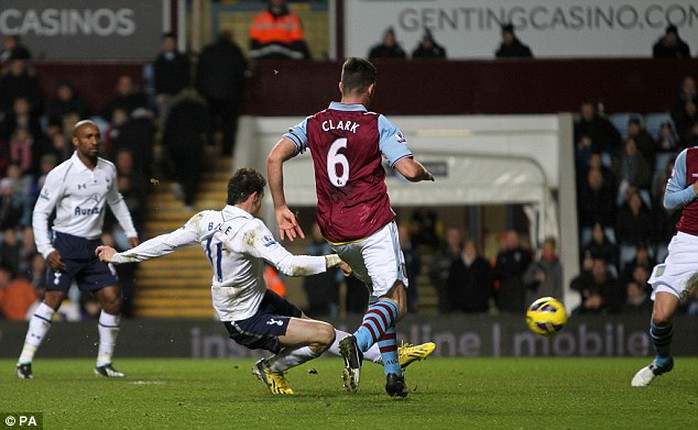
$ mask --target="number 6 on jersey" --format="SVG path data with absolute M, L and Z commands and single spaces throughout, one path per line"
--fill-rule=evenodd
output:
M 341 149 L 347 147 L 348 142 L 348 138 L 338 138 L 330 146 L 327 156 L 327 170 L 328 176 L 332 185 L 339 188 L 343 187 L 347 184 L 349 177 L 349 164 L 346 156 L 338 152 Z M 339 168 L 341 168 L 341 175 L 336 174 Z

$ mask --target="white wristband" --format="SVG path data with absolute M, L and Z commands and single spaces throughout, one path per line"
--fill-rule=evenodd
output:
M 336 254 L 330 254 L 325 256 L 326 260 L 327 268 L 336 267 L 342 262 L 341 258 Z

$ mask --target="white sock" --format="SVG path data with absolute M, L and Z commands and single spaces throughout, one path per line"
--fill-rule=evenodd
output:
M 50 328 L 52 319 L 55 313 L 55 311 L 49 306 L 42 302 L 36 310 L 30 321 L 23 348 L 17 363 L 25 364 L 32 362 L 35 352 L 42 342 L 44 337 Z
M 275 373 L 281 373 L 291 368 L 306 362 L 317 357 L 317 354 L 307 346 L 304 346 L 299 348 L 285 348 L 277 354 L 268 358 L 265 360 L 271 371 Z
M 99 338 L 99 347 L 97 361 L 97 367 L 111 363 L 117 337 L 120 329 L 119 325 L 120 319 L 120 315 L 111 315 L 102 310 L 100 314 L 98 326 Z
M 367 360 L 377 364 L 382 364 L 382 357 L 379 350 L 378 344 L 376 341 L 363 355 L 364 360 Z M 350 335 L 350 333 L 335 329 L 336 336 L 334 341 L 327 351 L 329 353 L 337 356 L 341 356 L 339 348 L 339 342 L 346 337 Z

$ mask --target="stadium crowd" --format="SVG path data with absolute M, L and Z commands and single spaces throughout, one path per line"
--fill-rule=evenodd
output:
M 38 303 L 44 290 L 46 264 L 35 247 L 31 223 L 32 210 L 47 173 L 73 153 L 69 132 L 77 120 L 91 117 L 102 129 L 102 156 L 116 163 L 120 187 L 137 229 L 141 230 L 147 216 L 145 201 L 153 166 L 163 166 L 175 182 L 177 194 L 191 212 L 203 159 L 203 147 L 213 144 L 216 129 L 222 136 L 222 155 L 231 155 L 235 145 L 236 117 L 248 63 L 229 33 L 224 32 L 200 53 L 194 66 L 189 55 L 176 51 L 175 34 L 164 34 L 161 51 L 150 66 L 152 81 L 146 89 L 139 88 L 134 77 L 125 75 L 117 80 L 112 100 L 93 112 L 81 98 L 76 83 L 64 79 L 49 98 L 44 95 L 41 83 L 31 65 L 31 51 L 15 36 L 4 37 L 0 62 L 0 317 L 24 321 Z M 581 295 L 582 305 L 573 312 L 591 314 L 652 312 L 647 281 L 655 263 L 664 259 L 680 211 L 667 211 L 662 204 L 664 190 L 676 154 L 684 148 L 698 145 L 698 96 L 694 77 L 685 77 L 676 96 L 668 95 L 667 113 L 606 113 L 599 101 L 582 102 L 574 127 L 574 136 L 580 239 L 581 271 L 570 286 Z M 497 255 L 483 256 L 478 244 L 457 228 L 439 228 L 436 214 L 420 207 L 409 220 L 401 220 L 400 237 L 410 276 L 409 312 L 419 312 L 419 272 L 425 273 L 438 292 L 440 312 L 523 312 L 527 304 L 541 295 L 562 296 L 562 269 L 553 237 L 533 249 L 513 231 L 499 233 Z M 255 61 L 272 58 L 306 59 L 310 57 L 298 18 L 281 2 L 273 1 L 254 21 L 251 33 L 251 56 Z M 365 288 L 332 272 L 320 281 L 336 285 L 320 298 L 318 280 L 309 278 L 306 285 L 311 313 L 337 315 L 339 282 L 346 282 L 346 311 L 361 313 L 365 305 Z M 67 319 L 95 318 L 100 312 L 92 297 L 72 294 L 61 315 Z M 370 49 L 369 58 L 408 58 L 391 29 L 386 30 L 382 41 Z M 497 57 L 532 56 L 531 50 L 517 39 L 512 26 L 505 25 Z M 655 56 L 682 55 L 688 48 L 671 26 L 655 48 Z M 446 49 L 437 43 L 432 33 L 427 30 L 411 58 L 446 58 Z M 129 248 L 124 233 L 108 211 L 104 242 L 121 250 Z M 133 266 L 120 266 L 125 316 L 131 315 Z M 282 18 L 293 34 L 281 34 L 265 23 Z M 309 253 L 327 252 L 316 232 Z M 698 297 L 693 297 L 683 311 L 698 316 Z M 154 147 L 164 145 L 168 160 L 154 160 Z M 423 263 L 423 254 L 430 254 L 429 264 Z

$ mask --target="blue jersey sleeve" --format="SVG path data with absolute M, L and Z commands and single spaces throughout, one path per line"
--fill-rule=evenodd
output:
M 696 196 L 693 185 L 686 186 L 686 155 L 687 151 L 683 150 L 676 158 L 673 172 L 666 185 L 665 194 L 663 203 L 666 209 L 672 209 L 684 206 L 694 200 Z
M 408 147 L 405 139 L 400 130 L 390 121 L 385 116 L 380 115 L 378 119 L 379 136 L 379 148 L 384 157 L 386 158 L 392 167 L 399 160 L 406 157 L 412 157 L 412 153 Z
M 292 140 L 296 146 L 297 153 L 304 153 L 308 146 L 307 131 L 306 133 L 307 126 L 307 122 L 309 117 L 307 117 L 298 124 L 290 128 L 288 132 L 282 136 Z

